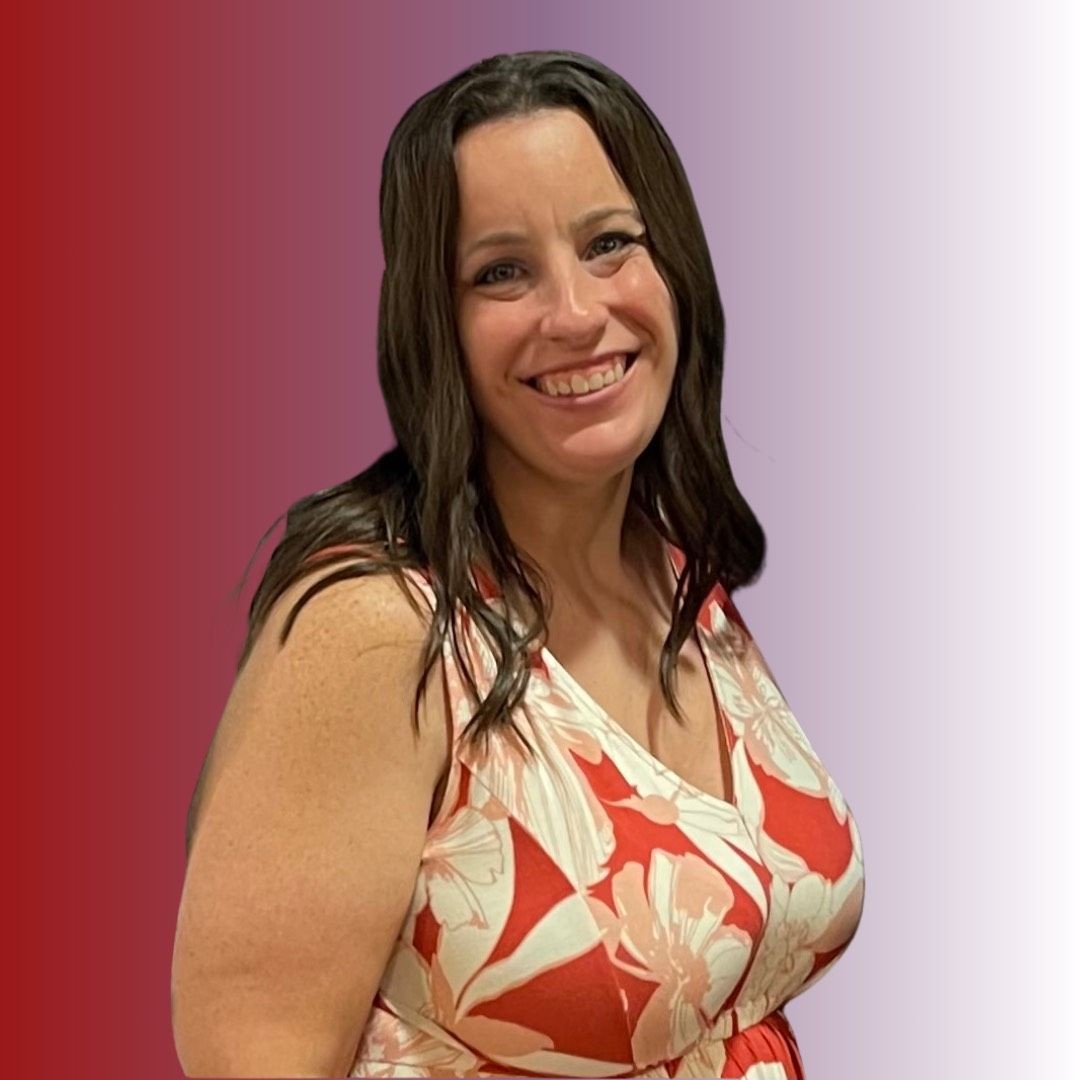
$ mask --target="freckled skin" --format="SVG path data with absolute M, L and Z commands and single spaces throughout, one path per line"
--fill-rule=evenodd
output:
M 565 498 L 570 484 L 594 490 L 600 481 L 624 485 L 633 464 L 659 426 L 674 377 L 677 343 L 673 302 L 646 246 L 604 236 L 613 232 L 639 236 L 644 227 L 624 212 L 572 232 L 571 222 L 592 209 L 635 205 L 586 121 L 572 110 L 554 109 L 527 117 L 489 122 L 464 134 L 455 152 L 461 202 L 456 293 L 458 327 L 473 399 L 485 430 L 486 457 L 496 490 L 514 490 L 516 498 L 534 501 Z M 519 378 L 555 363 L 573 364 L 602 351 L 642 347 L 634 385 L 619 397 L 618 406 L 586 417 L 546 406 Z M 475 239 L 500 231 L 523 233 L 526 242 L 482 249 L 461 257 Z M 482 271 L 498 266 L 481 285 L 475 280 Z

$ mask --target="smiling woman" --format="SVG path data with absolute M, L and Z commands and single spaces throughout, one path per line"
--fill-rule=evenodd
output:
M 589 122 L 571 108 L 546 108 L 477 125 L 459 138 L 454 151 L 459 203 L 458 235 L 460 276 L 455 315 L 473 400 L 482 426 L 486 468 L 494 498 L 513 536 L 535 533 L 534 506 L 557 506 L 578 485 L 586 504 L 598 508 L 598 483 L 613 494 L 621 485 L 628 494 L 631 469 L 660 426 L 675 374 L 678 345 L 673 297 L 646 243 L 641 210 L 613 167 Z M 589 521 L 581 541 L 603 536 L 605 526 Z M 542 396 L 522 391 L 522 382 L 544 379 Z M 598 557 L 615 565 L 616 545 L 610 540 Z M 634 379 L 624 379 L 629 354 L 639 358 Z M 611 511 L 605 529 L 610 539 L 620 512 Z
M 394 129 L 383 163 L 380 208 L 385 265 L 379 311 L 378 374 L 398 444 L 354 478 L 297 502 L 253 599 L 237 677 L 193 796 L 171 986 L 178 1057 L 188 1075 L 803 1077 L 802 1060 L 783 1007 L 840 959 L 862 917 L 863 871 L 860 837 L 850 810 L 800 727 L 730 595 L 761 572 L 766 538 L 733 479 L 719 426 L 725 324 L 704 234 L 679 158 L 659 122 L 634 90 L 610 69 L 576 52 L 526 52 L 487 58 L 419 98 Z

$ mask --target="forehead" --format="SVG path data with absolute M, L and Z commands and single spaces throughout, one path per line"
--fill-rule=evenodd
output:
M 487 122 L 466 132 L 458 141 L 454 153 L 459 191 L 460 238 L 464 243 L 472 235 L 490 228 L 553 222 L 558 225 L 595 206 L 633 202 L 588 122 L 570 109 L 556 109 L 531 115 Z

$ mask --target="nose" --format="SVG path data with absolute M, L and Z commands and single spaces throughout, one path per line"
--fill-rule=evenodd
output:
M 579 346 L 598 338 L 602 333 L 607 317 L 602 295 L 604 283 L 583 267 L 575 254 L 560 261 L 549 273 L 547 304 L 539 327 L 544 337 L 571 346 Z

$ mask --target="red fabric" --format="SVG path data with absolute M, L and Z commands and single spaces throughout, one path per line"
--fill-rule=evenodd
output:
M 455 732 L 448 789 L 428 835 L 413 900 L 358 1047 L 353 1076 L 672 1076 L 799 1080 L 804 1074 L 797 1042 L 782 1009 L 840 959 L 861 918 L 864 880 L 860 840 L 853 816 L 792 714 L 732 599 L 718 585 L 701 607 L 695 626 L 713 689 L 717 723 L 730 755 L 734 788 L 730 803 L 698 789 L 666 767 L 599 707 L 546 648 L 533 655 L 528 693 L 514 718 L 538 753 L 528 760 L 511 737 L 496 737 L 482 755 L 459 736 L 473 711 L 449 641 L 444 650 L 447 700 Z M 471 672 L 484 695 L 495 677 L 495 655 L 463 609 L 456 614 Z M 491 584 L 478 575 L 477 584 L 490 603 L 500 602 Z M 682 569 L 683 554 L 669 546 L 673 573 Z M 423 573 L 409 571 L 416 584 L 435 598 Z

